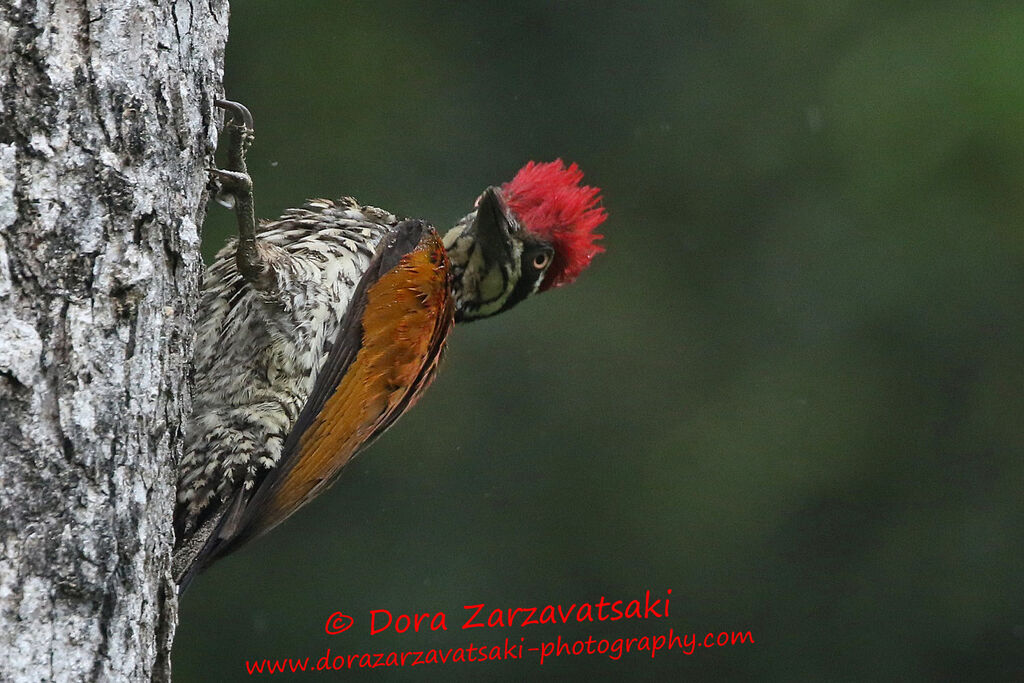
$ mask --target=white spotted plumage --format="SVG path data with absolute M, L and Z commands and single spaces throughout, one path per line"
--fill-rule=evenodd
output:
M 338 201 L 314 200 L 301 209 L 288 210 L 281 219 L 262 225 L 258 233 L 257 248 L 273 266 L 277 278 L 271 290 L 258 291 L 243 278 L 236 266 L 234 239 L 219 252 L 205 274 L 196 343 L 194 412 L 185 429 L 186 451 L 179 466 L 178 505 L 183 508 L 186 533 L 207 506 L 218 506 L 240 487 L 251 487 L 259 473 L 276 465 L 283 445 L 316 381 L 355 289 L 381 239 L 399 222 L 393 214 L 346 198 Z

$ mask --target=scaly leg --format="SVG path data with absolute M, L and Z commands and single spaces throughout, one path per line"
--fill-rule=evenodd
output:
M 228 112 L 230 118 L 224 127 L 228 137 L 228 169 L 210 169 L 210 174 L 220 182 L 222 194 L 231 198 L 236 214 L 239 233 L 236 261 L 239 273 L 257 289 L 265 290 L 274 285 L 274 272 L 272 267 L 263 257 L 257 248 L 254 205 L 251 179 L 247 172 L 245 156 L 254 139 L 253 118 L 248 109 L 239 103 L 225 100 L 216 100 L 214 104 Z

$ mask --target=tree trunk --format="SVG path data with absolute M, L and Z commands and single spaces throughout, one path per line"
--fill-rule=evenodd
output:
M 169 574 L 175 462 L 182 450 L 180 426 L 189 409 L 188 366 L 201 265 L 198 227 L 204 214 L 206 173 L 216 141 L 215 96 L 219 95 L 227 27 L 227 0 L 130 3 L 122 0 L 3 0 L 0 4 L 0 544 L 0 680 L 167 680 L 177 604 Z

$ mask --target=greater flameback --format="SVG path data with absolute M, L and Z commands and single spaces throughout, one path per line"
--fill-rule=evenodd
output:
M 508 310 L 532 294 L 572 282 L 601 249 L 595 229 L 606 217 L 597 188 L 581 185 L 582 173 L 575 164 L 529 162 L 509 183 L 484 190 L 470 213 L 442 237 L 424 220 L 401 220 L 386 210 L 360 205 L 353 199 L 315 200 L 257 228 L 245 155 L 253 139 L 252 116 L 238 103 L 217 101 L 228 113 L 228 169 L 210 172 L 237 213 L 239 236 L 222 249 L 205 274 L 196 343 L 194 412 L 185 430 L 186 450 L 179 467 L 174 574 L 183 591 L 193 577 L 212 562 L 272 528 L 327 488 L 351 459 L 411 407 L 432 380 L 453 322 L 480 319 Z

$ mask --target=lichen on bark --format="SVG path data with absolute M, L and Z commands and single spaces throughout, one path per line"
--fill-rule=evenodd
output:
M 189 409 L 188 366 L 200 270 L 199 229 L 204 213 L 206 173 L 215 146 L 217 121 L 213 100 L 220 95 L 227 16 L 227 1 L 156 3 L 10 0 L 0 6 L 0 664 L 0 680 L 147 680 L 168 678 L 170 645 L 176 619 L 176 602 L 169 576 L 175 461 L 181 451 L 180 426 Z

